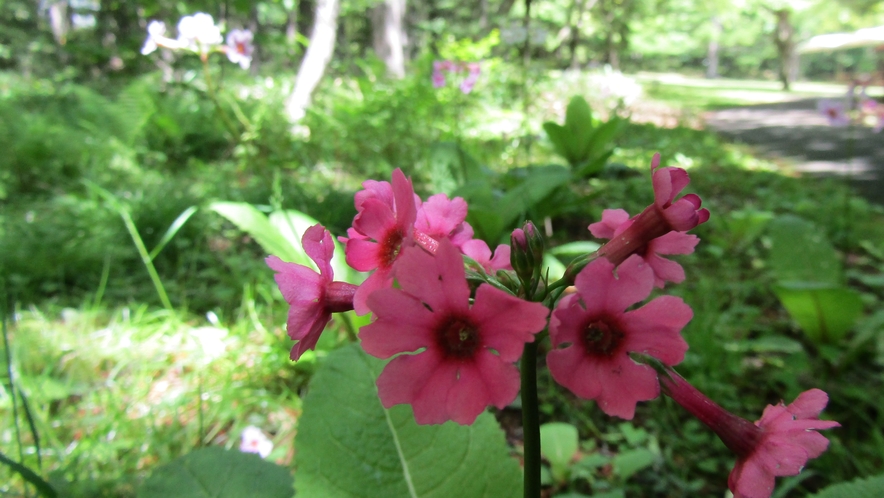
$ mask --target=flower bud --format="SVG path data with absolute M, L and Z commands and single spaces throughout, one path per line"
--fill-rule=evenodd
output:
M 521 228 L 514 230 L 511 235 L 511 255 L 510 259 L 512 267 L 523 282 L 527 284 L 536 281 L 539 277 L 542 266 L 544 247 L 544 242 L 542 237 L 538 232 L 535 226 L 529 221 Z

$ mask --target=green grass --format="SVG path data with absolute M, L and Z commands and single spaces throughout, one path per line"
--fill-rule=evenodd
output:
M 745 105 L 766 104 L 813 97 L 839 97 L 848 90 L 845 84 L 800 81 L 793 84 L 790 92 L 783 91 L 779 82 L 759 80 L 708 79 L 674 74 L 640 73 L 635 76 L 644 86 L 645 94 L 650 99 L 667 103 L 692 111 L 704 111 Z M 878 95 L 882 90 L 874 87 L 869 89 L 871 95 Z
M 245 425 L 257 425 L 272 435 L 276 448 L 270 459 L 290 464 L 294 432 L 300 408 L 299 390 L 303 388 L 313 364 L 309 361 L 296 368 L 288 361 L 288 341 L 281 329 L 285 309 L 275 303 L 276 318 L 270 314 L 272 303 L 252 303 L 237 317 L 214 324 L 201 317 L 140 306 L 118 309 L 21 310 L 9 336 L 16 384 L 26 394 L 39 436 L 43 470 L 75 496 L 131 496 L 134 487 L 155 464 L 170 460 L 197 447 L 209 445 L 238 446 L 240 432 Z M 0 396 L 0 416 L 3 441 L 11 441 L 13 423 L 10 396 Z M 24 450 L 27 464 L 36 468 L 36 442 L 24 425 Z M 17 481 L 0 469 L 6 492 Z

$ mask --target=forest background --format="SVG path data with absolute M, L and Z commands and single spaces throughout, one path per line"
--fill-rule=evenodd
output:
M 832 448 L 798 477 L 782 480 L 777 496 L 807 495 L 835 483 L 881 475 L 884 464 L 884 357 L 884 209 L 852 193 L 844 181 L 797 175 L 787 160 L 772 160 L 703 128 L 703 112 L 730 106 L 843 93 L 856 74 L 882 74 L 882 54 L 869 47 L 801 55 L 795 47 L 814 35 L 884 25 L 884 2 L 873 0 L 553 0 L 503 1 L 307 0 L 198 2 L 46 1 L 2 0 L 0 9 L 0 278 L 3 307 L 3 382 L 0 386 L 0 453 L 31 468 L 64 496 L 134 496 L 153 471 L 198 447 L 237 447 L 244 427 L 257 425 L 274 442 L 270 460 L 290 470 L 297 486 L 298 423 L 311 379 L 329 353 L 350 342 L 345 326 L 337 322 L 312 354 L 292 365 L 284 325 L 287 308 L 264 261 L 272 229 L 286 240 L 298 239 L 273 224 L 272 214 L 296 209 L 343 235 L 355 212 L 351 197 L 365 179 L 387 180 L 397 166 L 414 178 L 418 193 L 462 193 L 470 172 L 479 173 L 495 196 L 527 184 L 538 166 L 568 164 L 542 129 L 545 121 L 562 122 L 569 99 L 580 94 L 592 105 L 595 126 L 617 119 L 618 131 L 600 145 L 606 167 L 574 184 L 529 192 L 523 205 L 495 224 L 470 218 L 490 244 L 498 243 L 528 215 L 545 221 L 555 246 L 590 239 L 585 228 L 608 207 L 638 211 L 651 199 L 645 169 L 657 150 L 666 164 L 685 167 L 714 217 L 696 231 L 703 241 L 694 255 L 682 258 L 690 283 L 676 290 L 696 311 L 685 335 L 692 348 L 682 368 L 699 388 L 736 413 L 755 421 L 762 407 L 817 385 L 831 395 L 827 415 L 845 427 L 831 434 Z M 542 400 L 543 421 L 569 424 L 580 443 L 564 464 L 548 460 L 548 496 L 723 496 L 732 458 L 722 444 L 669 400 L 657 400 L 627 423 L 607 417 L 549 382 Z M 169 51 L 141 54 L 151 19 L 173 26 L 181 16 L 207 11 L 226 27 L 251 29 L 256 50 L 246 71 L 215 54 L 205 67 L 196 56 Z M 795 266 L 811 267 L 832 260 L 831 283 L 860 300 L 838 333 L 821 333 L 788 306 L 781 283 Z M 455 73 L 443 87 L 432 85 L 433 62 L 440 60 L 480 63 L 480 77 L 467 93 Z M 28 481 L 14 466 L 0 466 L 0 490 L 13 496 L 30 492 Z M 496 413 L 516 456 L 520 445 L 510 408 Z M 795 252 L 795 237 L 817 249 Z M 563 264 L 574 254 L 557 252 Z

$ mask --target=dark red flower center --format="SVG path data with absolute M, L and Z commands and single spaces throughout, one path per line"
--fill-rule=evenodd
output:
M 603 320 L 596 320 L 587 324 L 584 330 L 583 341 L 586 351 L 592 355 L 610 357 L 614 355 L 620 348 L 624 337 L 624 333 L 614 326 Z
M 460 317 L 454 316 L 448 316 L 441 322 L 436 330 L 436 338 L 438 347 L 446 357 L 456 359 L 466 359 L 471 358 L 480 346 L 480 340 L 478 332 L 474 326 L 470 321 Z
M 397 227 L 387 232 L 380 243 L 380 263 L 379 267 L 384 268 L 390 268 L 400 253 L 402 241 L 404 237 L 404 235 Z

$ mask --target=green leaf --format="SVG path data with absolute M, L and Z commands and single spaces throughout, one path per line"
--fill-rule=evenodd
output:
M 558 482 L 566 479 L 571 461 L 578 449 L 579 443 L 578 429 L 571 424 L 556 422 L 540 425 L 541 451 L 550 463 L 554 477 Z
M 400 498 L 440 498 L 459 497 L 482 498 L 507 498 L 522 495 L 521 474 L 517 462 L 510 455 L 502 432 L 490 413 L 483 413 L 472 426 L 461 426 L 451 422 L 440 425 L 416 425 L 410 406 L 400 405 L 385 410 L 377 397 L 375 381 L 385 363 L 364 353 L 358 345 L 352 344 L 331 352 L 311 381 L 309 392 L 304 400 L 297 439 L 297 492 L 303 496 L 330 498 Z
M 312 261 L 301 248 L 299 243 L 295 245 L 269 221 L 267 217 L 250 204 L 238 202 L 213 202 L 207 207 L 222 216 L 255 239 L 268 254 L 277 256 L 284 261 L 296 263 L 312 267 Z
M 840 341 L 853 326 L 864 310 L 860 293 L 848 288 L 825 286 L 821 284 L 791 282 L 774 286 L 774 292 L 786 309 L 808 337 L 816 343 L 834 343 Z
M 287 469 L 262 459 L 258 455 L 214 447 L 196 450 L 169 463 L 156 468 L 138 490 L 137 498 L 238 498 L 246 496 L 256 498 L 291 498 L 294 494 L 292 476 Z
M 637 472 L 651 465 L 656 458 L 653 452 L 645 448 L 638 448 L 620 453 L 613 458 L 612 463 L 613 468 L 624 481 Z
M 879 498 L 884 488 L 884 473 L 871 477 L 856 479 L 852 481 L 832 485 L 825 488 L 821 491 L 811 496 L 811 498 Z
M 430 182 L 428 186 L 431 191 L 445 193 L 452 197 L 456 189 L 468 181 L 482 176 L 481 167 L 477 160 L 461 148 L 458 144 L 451 142 L 438 142 L 431 146 L 428 159 L 430 174 Z
M 19 474 L 24 479 L 35 487 L 42 497 L 55 498 L 58 494 L 51 485 L 26 466 L 18 462 L 13 461 L 0 451 L 0 463 L 7 465 L 13 471 Z
M 825 236 L 824 232 L 808 221 L 793 215 L 783 215 L 769 222 L 768 231 L 771 241 L 769 263 L 777 279 L 781 282 L 791 281 L 800 282 L 814 282 L 837 285 L 842 283 L 842 269 L 836 252 Z
M 568 183 L 573 179 L 570 172 L 566 167 L 552 165 L 524 168 L 520 171 L 515 171 L 511 173 L 523 175 L 518 184 L 507 192 L 500 200 L 496 208 L 507 216 L 505 225 L 509 226 L 513 224 L 518 216 L 545 200 L 555 189 Z
M 760 236 L 764 229 L 774 218 L 774 213 L 767 211 L 761 211 L 748 208 L 729 213 L 724 219 L 727 229 L 728 237 L 734 245 L 743 245 L 751 243 Z
M 547 134 L 556 152 L 573 165 L 572 148 L 571 144 L 574 139 L 569 129 L 554 122 L 544 122 L 542 126 L 544 130 Z
M 558 257 L 571 258 L 595 252 L 601 246 L 598 243 L 590 241 L 576 241 L 557 246 L 549 249 L 548 252 Z
M 560 279 L 565 274 L 566 266 L 559 261 L 559 260 L 550 254 L 546 253 L 543 256 L 543 273 L 544 277 L 548 274 L 550 282 Z
M 583 97 L 578 95 L 571 98 L 566 109 L 565 125 L 575 137 L 585 134 L 592 129 L 593 124 L 591 108 Z

